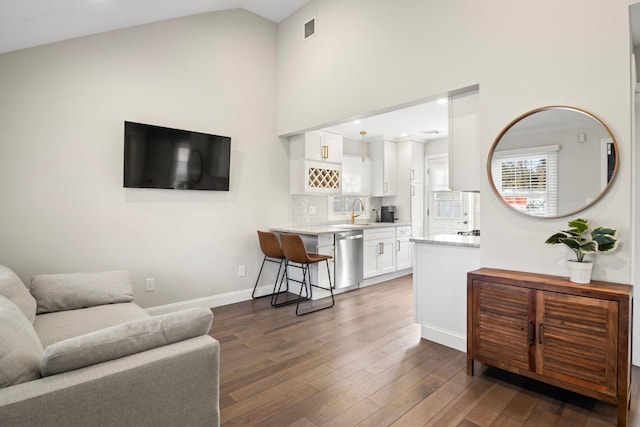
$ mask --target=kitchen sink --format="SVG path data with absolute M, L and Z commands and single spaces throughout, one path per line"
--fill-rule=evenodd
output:
M 362 223 L 352 224 L 349 223 L 345 224 L 339 224 L 333 225 L 333 227 L 338 228 L 344 228 L 348 229 L 353 228 L 358 228 L 365 227 L 371 225 L 370 223 Z

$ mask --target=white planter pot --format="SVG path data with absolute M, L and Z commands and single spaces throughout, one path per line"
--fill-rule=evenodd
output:
M 572 260 L 568 261 L 570 273 L 570 281 L 575 283 L 579 283 L 583 284 L 590 283 L 593 265 L 591 262 L 579 262 Z

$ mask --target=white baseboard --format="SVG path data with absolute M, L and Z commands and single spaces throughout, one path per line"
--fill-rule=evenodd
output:
M 467 348 L 466 343 L 466 335 L 447 330 L 431 325 L 423 324 L 421 326 L 421 337 L 425 339 L 429 340 L 466 353 Z
M 154 307 L 146 308 L 145 311 L 151 315 L 160 315 L 178 311 L 189 308 L 200 307 L 212 308 L 225 305 L 251 300 L 253 288 L 206 297 L 173 303 Z M 266 295 L 272 292 L 272 286 L 262 286 L 257 289 L 257 295 Z
M 365 279 L 360 283 L 359 287 L 361 288 L 373 285 L 390 280 L 411 274 L 414 271 L 410 268 L 386 274 Z
M 225 305 L 251 300 L 253 288 L 200 298 L 148 308 L 144 310 L 151 315 L 160 315 L 178 311 L 189 308 L 200 307 L 212 308 Z M 387 274 L 364 280 L 359 287 L 365 287 L 406 275 L 411 273 L 412 269 L 407 269 L 396 272 Z M 272 292 L 273 285 L 257 287 L 257 295 L 266 295 Z M 334 290 L 334 294 L 338 294 L 343 292 L 352 290 L 357 288 L 350 288 L 346 289 L 340 289 Z M 325 296 L 324 294 L 318 294 L 318 290 L 314 290 L 314 295 L 318 298 Z M 329 292 L 326 292 L 326 296 L 328 296 Z

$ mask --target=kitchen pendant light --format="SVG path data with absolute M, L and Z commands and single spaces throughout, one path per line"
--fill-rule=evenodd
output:
M 365 136 L 368 133 L 365 131 L 360 131 L 361 136 L 362 134 L 361 148 L 361 152 L 362 162 L 366 161 L 365 160 L 366 153 Z

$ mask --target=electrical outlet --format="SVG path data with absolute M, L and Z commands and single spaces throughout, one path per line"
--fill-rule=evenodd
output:
M 310 205 L 308 208 L 308 212 L 311 216 L 312 215 L 316 214 L 316 206 Z
M 155 279 L 153 278 L 147 278 L 145 281 L 145 290 L 146 292 L 150 292 L 155 291 Z
M 246 274 L 246 269 L 245 265 L 240 265 L 238 269 L 238 276 L 240 277 L 244 277 Z

